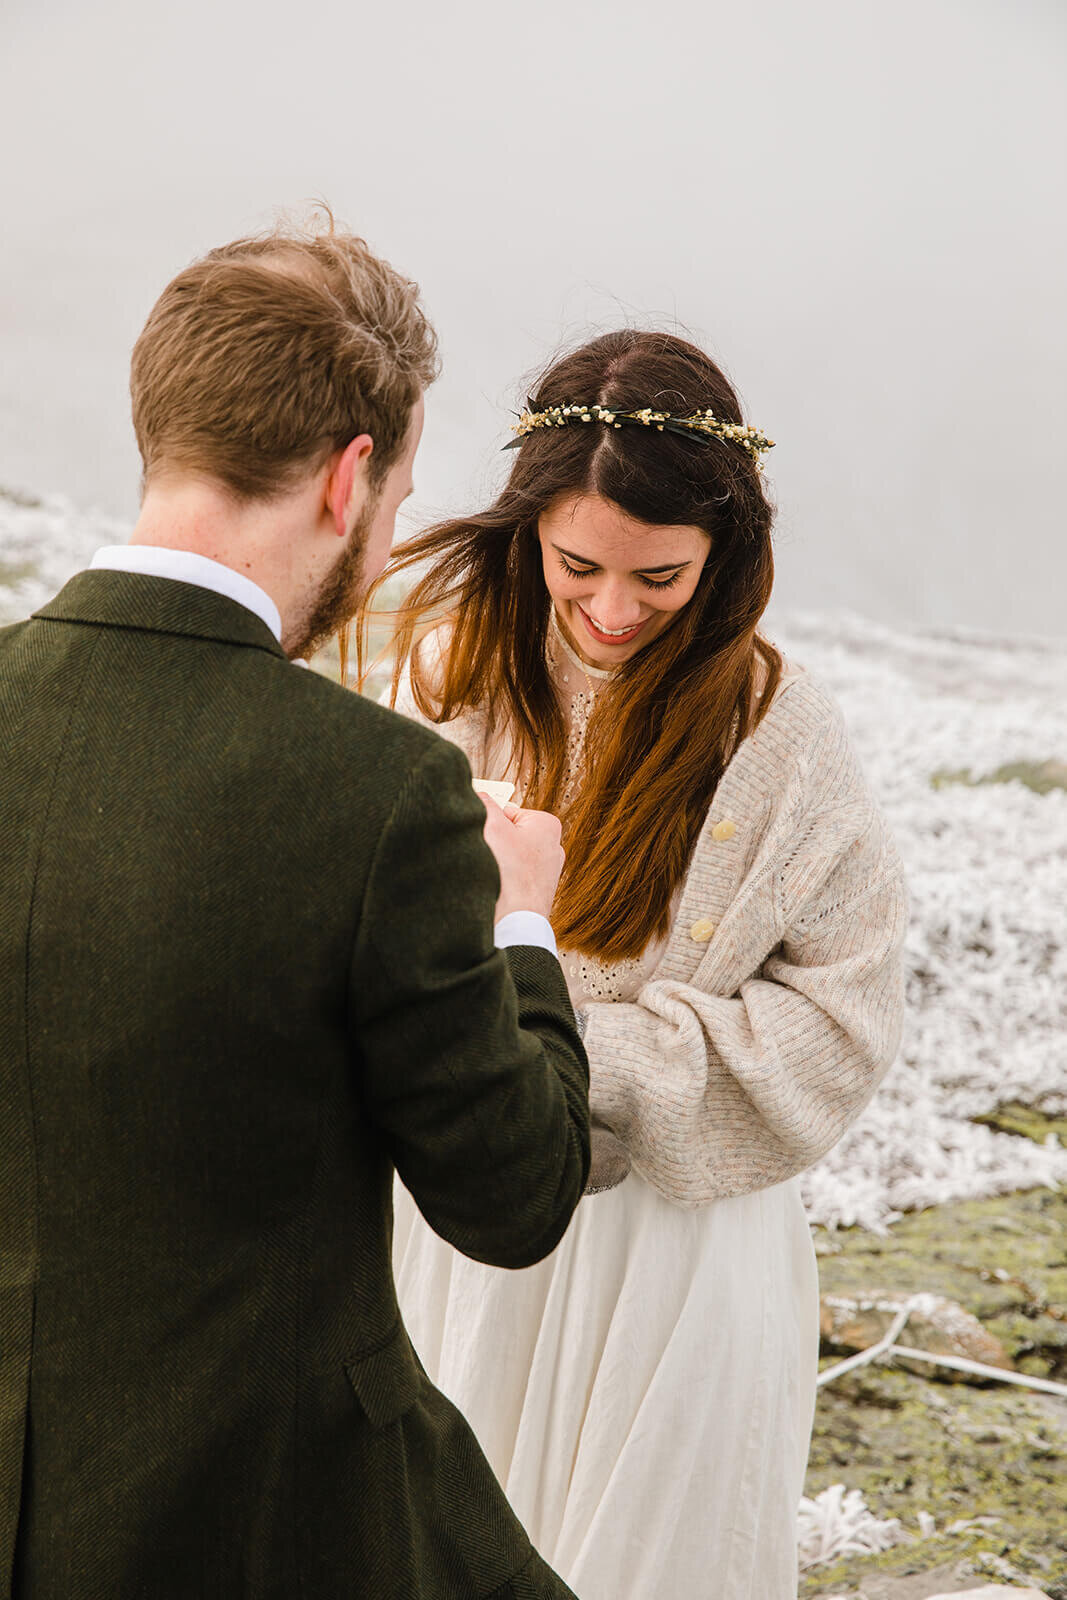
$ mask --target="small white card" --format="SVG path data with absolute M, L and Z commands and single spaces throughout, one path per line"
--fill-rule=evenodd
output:
M 476 792 L 489 795 L 498 805 L 502 806 L 510 801 L 515 791 L 516 785 L 512 782 L 484 779 L 476 777 L 471 781 Z

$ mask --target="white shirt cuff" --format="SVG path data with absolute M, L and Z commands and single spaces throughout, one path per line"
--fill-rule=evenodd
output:
M 538 913 L 521 910 L 507 914 L 495 925 L 494 940 L 496 947 L 502 949 L 512 945 L 536 946 L 545 949 L 558 958 L 558 953 L 554 932 L 548 920 Z

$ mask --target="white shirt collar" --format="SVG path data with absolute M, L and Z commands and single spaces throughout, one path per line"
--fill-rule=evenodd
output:
M 225 565 L 195 553 L 147 545 L 115 545 L 97 549 L 90 564 L 92 569 L 117 570 L 171 579 L 211 590 L 233 600 L 259 617 L 281 643 L 281 618 L 277 605 L 262 588 L 248 578 Z

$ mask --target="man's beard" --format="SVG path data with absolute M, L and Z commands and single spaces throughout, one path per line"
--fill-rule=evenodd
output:
M 305 612 L 295 623 L 292 637 L 284 640 L 284 647 L 290 659 L 309 658 L 331 637 L 350 621 L 359 607 L 363 593 L 363 559 L 366 535 L 373 520 L 376 505 L 375 501 L 366 506 L 341 554 L 317 591 L 308 597 Z

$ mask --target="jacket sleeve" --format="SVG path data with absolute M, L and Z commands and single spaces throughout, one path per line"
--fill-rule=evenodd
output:
M 523 946 L 500 952 L 493 944 L 493 913 L 500 886 L 496 863 L 483 837 L 484 808 L 471 789 L 468 762 L 453 746 L 438 738 L 407 777 L 379 841 L 365 896 L 352 966 L 351 1003 L 368 1114 L 385 1133 L 396 1168 L 430 1226 L 465 1255 L 495 1265 L 519 1268 L 541 1259 L 557 1245 L 583 1192 L 589 1165 L 588 1066 L 559 964 L 548 952 Z
M 804 867 L 803 884 L 788 865 L 778 868 L 773 886 L 786 933 L 734 996 L 710 993 L 695 984 L 654 980 L 644 985 L 637 1004 L 598 1003 L 589 1006 L 585 1039 L 592 1070 L 591 1109 L 625 1145 L 639 1171 L 668 1198 L 686 1207 L 776 1184 L 806 1168 L 827 1151 L 866 1105 L 895 1056 L 900 1041 L 903 1007 L 902 950 L 906 927 L 906 899 L 899 857 L 876 809 L 867 807 L 809 820 L 809 837 L 816 850 Z

